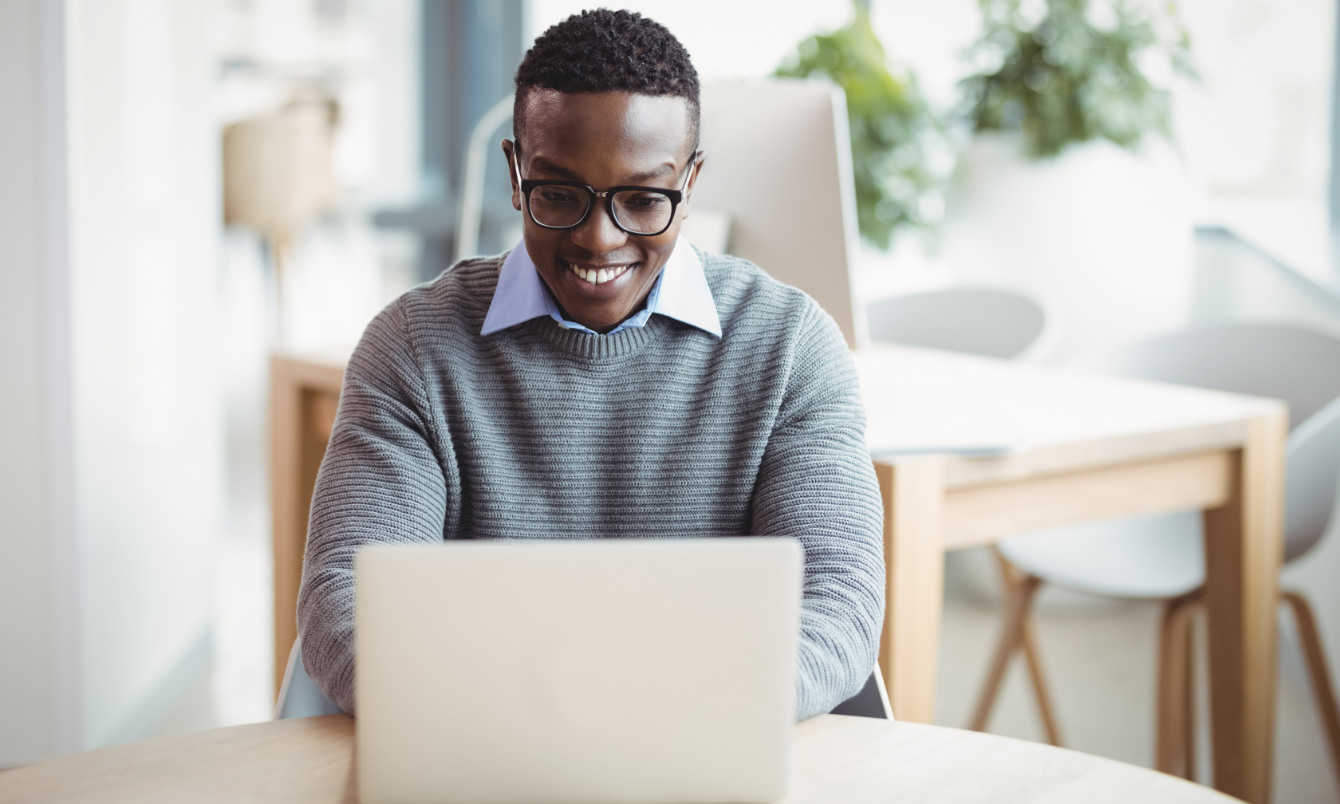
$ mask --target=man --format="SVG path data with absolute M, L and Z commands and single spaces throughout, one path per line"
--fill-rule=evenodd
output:
M 317 684 L 346 711 L 354 714 L 353 553 L 364 544 L 435 542 L 441 539 L 760 536 L 795 537 L 805 550 L 796 718 L 824 713 L 859 690 L 874 665 L 883 606 L 882 505 L 864 440 L 864 418 L 852 362 L 834 321 L 802 292 L 779 284 L 747 261 L 699 252 L 677 236 L 705 160 L 698 150 L 698 79 L 686 51 L 664 27 L 636 14 L 600 10 L 571 17 L 539 37 L 517 70 L 514 140 L 502 143 L 512 172 L 513 204 L 524 216 L 524 241 L 503 257 L 467 260 L 394 302 L 370 324 L 347 369 L 338 415 L 315 490 L 298 612 L 304 664 Z

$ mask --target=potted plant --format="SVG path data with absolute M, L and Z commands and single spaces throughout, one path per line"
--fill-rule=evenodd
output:
M 981 0 L 984 32 L 967 54 L 976 71 L 962 82 L 965 99 L 963 115 L 975 137 L 960 162 L 945 225 L 945 256 L 961 278 L 1019 284 L 1050 300 L 1065 324 L 1051 360 L 1063 362 L 1152 332 L 1184 325 L 1189 313 L 1192 272 L 1192 227 L 1189 182 L 1171 141 L 1170 86 L 1175 74 L 1191 74 L 1188 39 L 1171 3 L 1156 9 L 1123 0 Z
M 842 88 L 846 96 L 859 227 L 862 237 L 878 248 L 887 249 L 895 232 L 904 227 L 928 230 L 940 220 L 944 206 L 941 190 L 954 165 L 943 125 L 924 100 L 912 71 L 904 69 L 891 70 L 884 49 L 871 27 L 868 10 L 854 2 L 855 17 L 847 26 L 829 33 L 818 34 L 804 40 L 776 72 L 781 77 L 825 77 Z

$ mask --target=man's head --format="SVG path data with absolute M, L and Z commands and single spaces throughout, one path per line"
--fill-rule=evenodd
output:
M 666 28 L 637 14 L 603 9 L 575 15 L 547 30 L 527 53 L 517 73 L 514 124 L 515 143 L 502 141 L 511 165 L 514 207 L 523 210 L 526 248 L 548 287 L 569 318 L 598 331 L 607 331 L 639 309 L 674 246 L 701 163 L 698 155 L 699 83 L 687 52 Z M 576 181 L 602 192 L 615 186 L 637 186 L 684 192 L 670 226 L 654 237 L 630 233 L 626 218 L 621 229 L 610 214 L 609 198 L 594 198 L 589 215 L 573 229 L 551 229 L 538 225 L 528 211 L 520 180 Z M 633 196 L 632 203 L 650 203 L 649 199 Z

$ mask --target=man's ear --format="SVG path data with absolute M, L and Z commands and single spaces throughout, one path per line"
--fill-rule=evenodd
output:
M 694 154 L 695 166 L 685 191 L 685 200 L 687 201 L 691 196 L 694 188 L 699 178 L 705 162 L 705 151 L 699 150 Z
M 694 155 L 695 165 L 689 178 L 684 194 L 683 212 L 682 218 L 686 219 L 690 216 L 691 209 L 688 203 L 691 198 L 693 191 L 702 169 L 704 161 L 705 152 L 699 149 Z
M 521 190 L 518 179 L 519 173 L 519 166 L 516 160 L 520 157 L 512 140 L 504 138 L 500 143 L 508 163 L 509 177 L 512 187 L 512 205 L 517 211 L 521 211 Z

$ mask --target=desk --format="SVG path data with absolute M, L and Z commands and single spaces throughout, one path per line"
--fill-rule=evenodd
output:
M 1216 787 L 1250 802 L 1268 801 L 1273 746 L 1277 575 L 1282 556 L 1284 443 L 1288 412 L 1276 401 L 1126 379 L 1074 373 L 916 349 L 883 346 L 856 355 L 869 422 L 868 438 L 884 498 L 888 602 L 879 658 L 896 718 L 929 723 L 932 717 L 945 550 L 992 543 L 1007 536 L 1049 526 L 1119 516 L 1193 509 L 1204 509 L 1213 748 Z M 974 444 L 1014 448 L 993 457 L 964 457 Z
M 1232 799 L 1189 782 L 1122 763 L 1036 743 L 935 726 L 826 715 L 796 726 L 791 792 L 783 804 L 819 804 L 903 801 L 923 803 L 976 801 L 1009 802 L 1185 802 L 1189 804 L 1228 804 Z M 81 754 L 0 774 L 0 803 L 80 802 L 195 803 L 247 801 L 325 803 L 356 802 L 353 720 L 342 714 L 213 730 L 177 737 L 165 737 Z
M 897 718 L 926 724 L 932 720 L 945 550 L 984 544 L 1041 527 L 1116 516 L 1189 509 L 1205 509 L 1212 724 L 1216 787 L 1250 802 L 1269 800 L 1274 720 L 1276 587 L 1282 552 L 1284 443 L 1288 416 L 1280 402 L 1109 377 L 1092 376 L 917 349 L 878 346 L 856 354 L 869 421 L 868 438 L 884 498 L 888 589 L 880 662 Z M 310 494 L 338 399 L 343 362 L 339 355 L 313 359 L 277 356 L 272 363 L 274 534 L 276 578 L 276 677 L 280 676 L 294 637 L 294 613 Z M 984 445 L 1009 451 L 986 458 L 965 455 Z

